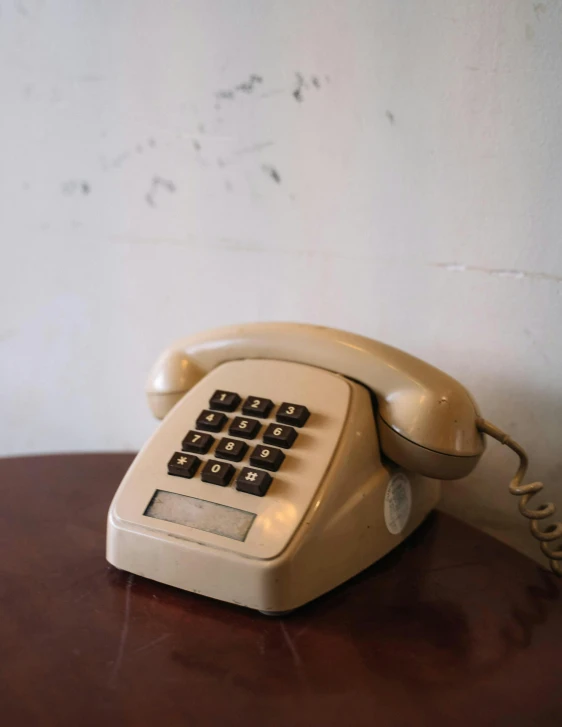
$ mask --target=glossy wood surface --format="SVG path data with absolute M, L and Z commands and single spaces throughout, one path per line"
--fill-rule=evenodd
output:
M 105 562 L 105 519 L 110 500 L 133 455 L 126 454 L 26 457 L 0 460 L 0 720 L 4 726 L 131 725 L 186 726 L 215 725 L 284 727 L 348 725 L 450 725 L 532 727 L 562 724 L 562 607 L 560 581 L 517 553 L 446 515 L 435 514 L 407 543 L 351 582 L 284 619 L 277 619 L 170 588 L 114 569 Z

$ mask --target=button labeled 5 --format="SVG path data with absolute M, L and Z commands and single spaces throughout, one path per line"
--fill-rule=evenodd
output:
M 240 437 L 246 439 L 254 439 L 259 431 L 261 426 L 258 420 L 241 417 L 235 417 L 229 428 L 229 435 L 236 437 Z

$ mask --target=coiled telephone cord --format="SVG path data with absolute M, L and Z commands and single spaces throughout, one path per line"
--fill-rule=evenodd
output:
M 531 509 L 527 506 L 531 499 L 543 489 L 544 485 L 540 482 L 534 482 L 525 485 L 521 484 L 528 466 L 528 458 L 524 449 L 504 432 L 490 423 L 483 419 L 479 418 L 476 423 L 479 430 L 493 438 L 509 448 L 517 454 L 520 460 L 518 469 L 509 486 L 510 493 L 520 498 L 518 505 L 520 513 L 530 520 L 530 532 L 540 543 L 541 552 L 549 559 L 551 570 L 558 576 L 562 576 L 562 547 L 553 550 L 549 545 L 552 541 L 562 538 L 562 523 L 554 523 L 549 525 L 542 531 L 537 522 L 554 514 L 556 509 L 554 503 L 544 503 L 536 509 Z

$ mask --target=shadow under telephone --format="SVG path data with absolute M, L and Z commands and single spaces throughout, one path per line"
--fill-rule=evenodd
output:
M 147 393 L 152 412 L 164 421 L 133 462 L 114 498 L 108 515 L 107 560 L 118 568 L 180 588 L 269 613 L 287 612 L 325 593 L 369 566 L 403 541 L 438 503 L 441 481 L 463 477 L 473 470 L 484 450 L 484 433 L 497 439 L 518 453 L 521 466 L 509 486 L 555 572 L 561 576 L 562 550 L 553 550 L 548 543 L 562 536 L 562 524 L 540 529 L 537 522 L 555 512 L 553 504 L 530 509 L 527 502 L 542 488 L 542 483 L 521 484 L 528 464 L 524 450 L 504 433 L 481 418 L 472 397 L 457 381 L 423 361 L 377 341 L 338 330 L 302 324 L 258 323 L 222 328 L 177 342 L 158 359 L 149 378 Z

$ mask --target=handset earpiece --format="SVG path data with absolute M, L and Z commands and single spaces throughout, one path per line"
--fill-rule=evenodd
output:
M 145 390 L 150 408 L 154 416 L 158 419 L 163 419 L 175 404 L 207 373 L 181 349 L 168 349 L 157 361 L 154 365 L 149 376 Z

